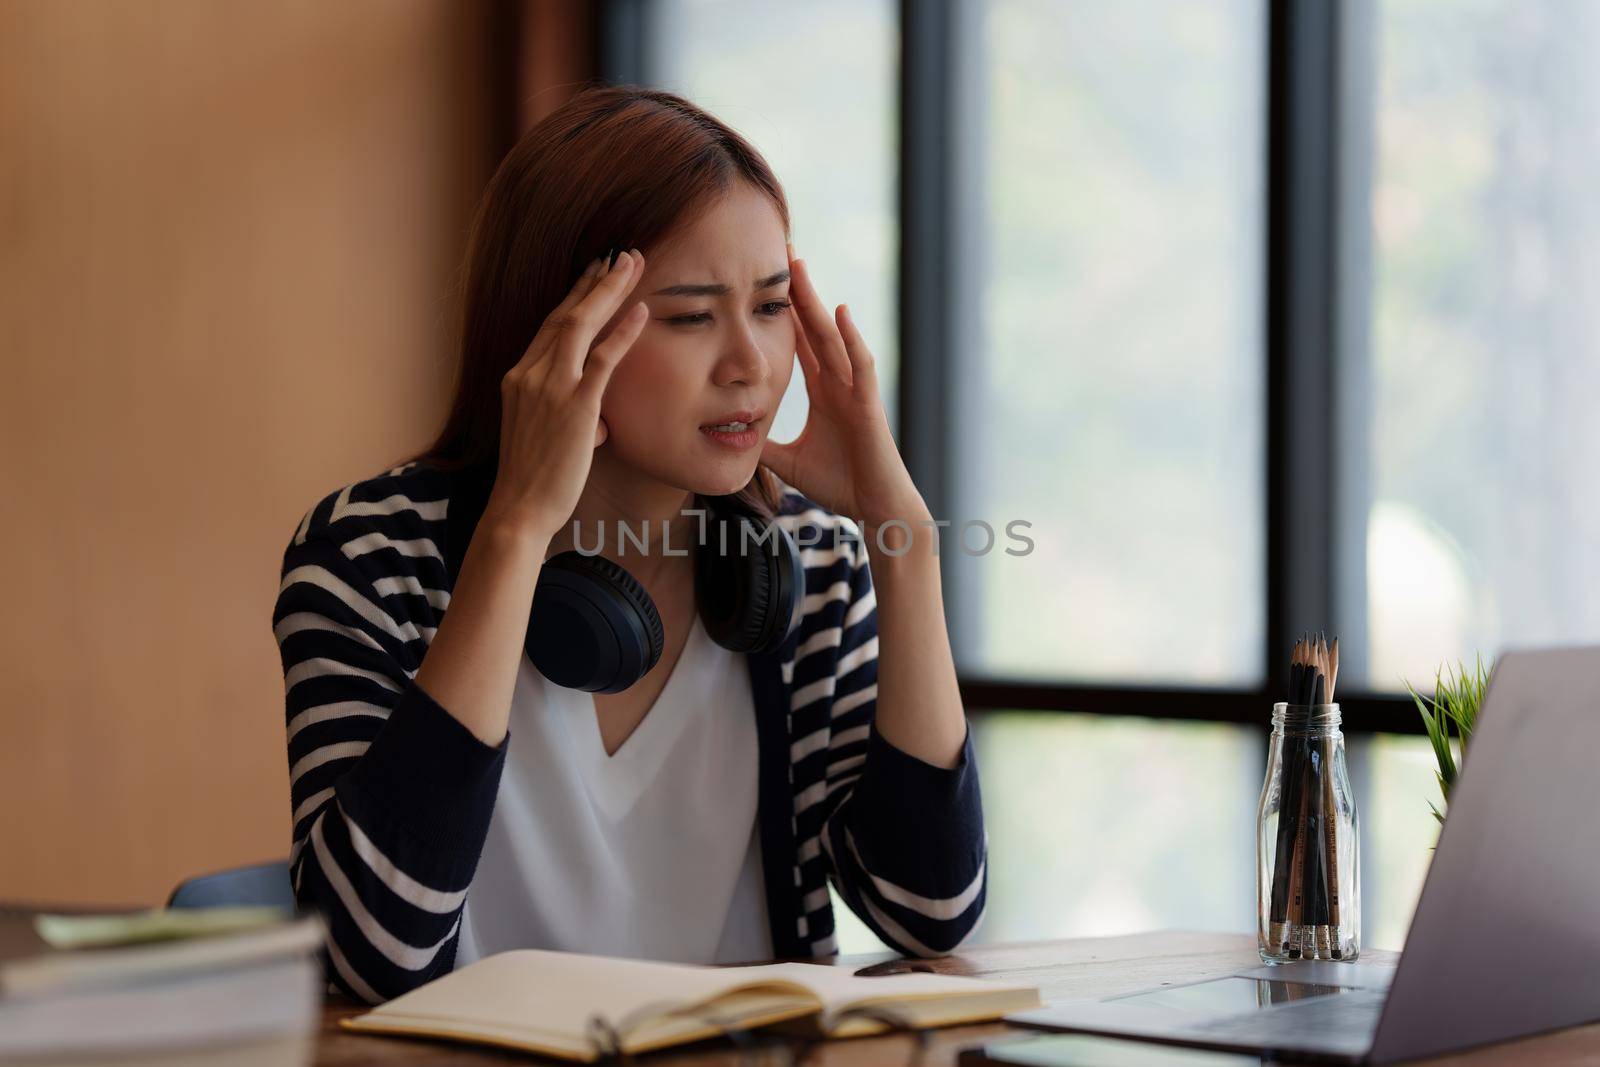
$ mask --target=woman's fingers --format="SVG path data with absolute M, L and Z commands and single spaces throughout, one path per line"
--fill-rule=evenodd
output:
M 557 325 L 561 329 L 557 341 L 559 365 L 574 379 L 581 375 L 592 344 L 600 331 L 616 312 L 642 274 L 643 266 L 642 257 L 636 249 L 621 253 L 616 263 Z
M 839 331 L 816 293 L 803 259 L 795 259 L 791 271 L 791 298 L 798 310 L 801 322 L 819 360 L 839 381 L 847 385 L 854 384 L 851 363 Z
M 588 266 L 555 310 L 565 311 L 574 306 L 591 292 L 594 287 L 605 274 L 608 266 L 604 257 L 597 257 Z
M 808 393 L 818 385 L 821 369 L 814 351 L 806 334 L 805 326 L 800 320 L 797 310 L 791 302 L 790 314 L 795 330 L 797 360 L 801 366 Z
M 648 307 L 641 301 L 633 305 L 620 319 L 610 334 L 590 352 L 582 373 L 582 378 L 574 395 L 581 405 L 592 405 L 597 409 L 614 370 L 639 335 L 648 316 Z M 596 446 L 604 440 L 603 436 L 597 436 Z
M 563 299 L 544 320 L 514 369 L 524 368 L 538 362 L 549 348 L 551 340 L 558 331 L 554 324 L 563 320 L 594 287 L 604 275 L 606 263 L 601 256 L 592 261 Z
M 841 304 L 836 311 L 837 324 L 846 347 L 857 381 L 876 387 L 875 359 L 855 324 L 847 305 Z

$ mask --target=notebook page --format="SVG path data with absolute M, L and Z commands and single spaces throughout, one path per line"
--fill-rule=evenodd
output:
M 805 985 L 821 998 L 825 1019 L 846 1008 L 861 1005 L 884 1005 L 917 1025 L 928 1025 L 998 1016 L 1006 1012 L 1038 1005 L 1038 990 L 1030 985 L 1009 984 L 950 974 L 913 973 L 860 977 L 839 966 L 820 966 L 813 963 L 772 963 L 740 969 L 751 974 Z M 870 1033 L 881 1027 L 865 1019 L 846 1019 L 839 1033 Z
M 1025 985 L 1002 985 L 956 974 L 929 974 L 924 971 L 906 974 L 879 974 L 873 977 L 857 977 L 847 968 L 806 963 L 767 963 L 761 966 L 743 966 L 737 970 L 745 972 L 753 982 L 756 976 L 794 983 L 815 991 L 826 1009 L 846 1008 L 862 1001 L 889 1000 L 917 1000 L 927 997 L 983 997 L 1000 989 L 1031 989 Z
M 589 1017 L 598 1012 L 616 1024 L 643 1007 L 704 1002 L 729 989 L 784 977 L 749 973 L 764 968 L 723 968 L 532 949 L 497 952 L 372 1009 L 370 1016 L 418 1021 L 447 1021 L 457 1034 L 478 1023 L 502 1033 L 511 1031 L 577 1038 L 583 1035 Z M 792 1007 L 791 1015 L 816 1010 L 814 998 L 800 990 L 779 990 L 766 997 L 740 996 L 740 1012 L 760 1010 L 764 1001 L 773 1008 Z

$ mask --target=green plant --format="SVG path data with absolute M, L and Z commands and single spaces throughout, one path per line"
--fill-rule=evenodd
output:
M 1407 680 L 1406 685 L 1421 715 L 1438 764 L 1436 774 L 1443 801 L 1447 807 L 1451 789 L 1465 760 L 1467 747 L 1492 671 L 1492 663 L 1486 667 L 1480 653 L 1471 672 L 1459 660 L 1455 670 L 1442 665 L 1437 673 L 1434 694 L 1431 700 L 1424 698 Z M 1445 814 L 1430 801 L 1429 805 L 1436 819 L 1443 825 Z M 1459 746 L 1459 756 L 1454 752 L 1453 743 Z

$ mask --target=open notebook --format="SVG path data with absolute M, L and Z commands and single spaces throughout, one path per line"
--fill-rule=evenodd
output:
M 497 952 L 355 1017 L 342 1020 L 343 1027 L 363 1032 L 418 1035 L 490 1044 L 590 1063 L 611 1049 L 590 1022 L 597 1016 L 609 1023 L 623 1052 L 637 1053 L 714 1036 L 729 1028 L 749 1029 L 780 1023 L 785 1031 L 840 1037 L 877 1033 L 894 1027 L 860 1015 L 837 1019 L 847 1009 L 869 1006 L 892 1012 L 904 1026 L 920 1028 L 994 1019 L 1013 1011 L 1041 1005 L 1037 988 L 921 972 L 857 978 L 849 969 L 795 962 L 729 968 L 528 949 Z

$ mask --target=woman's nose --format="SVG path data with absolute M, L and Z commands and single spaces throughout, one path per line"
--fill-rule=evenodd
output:
M 718 384 L 757 384 L 765 381 L 772 373 L 765 354 L 753 334 L 745 330 L 736 340 L 732 349 L 720 363 Z

